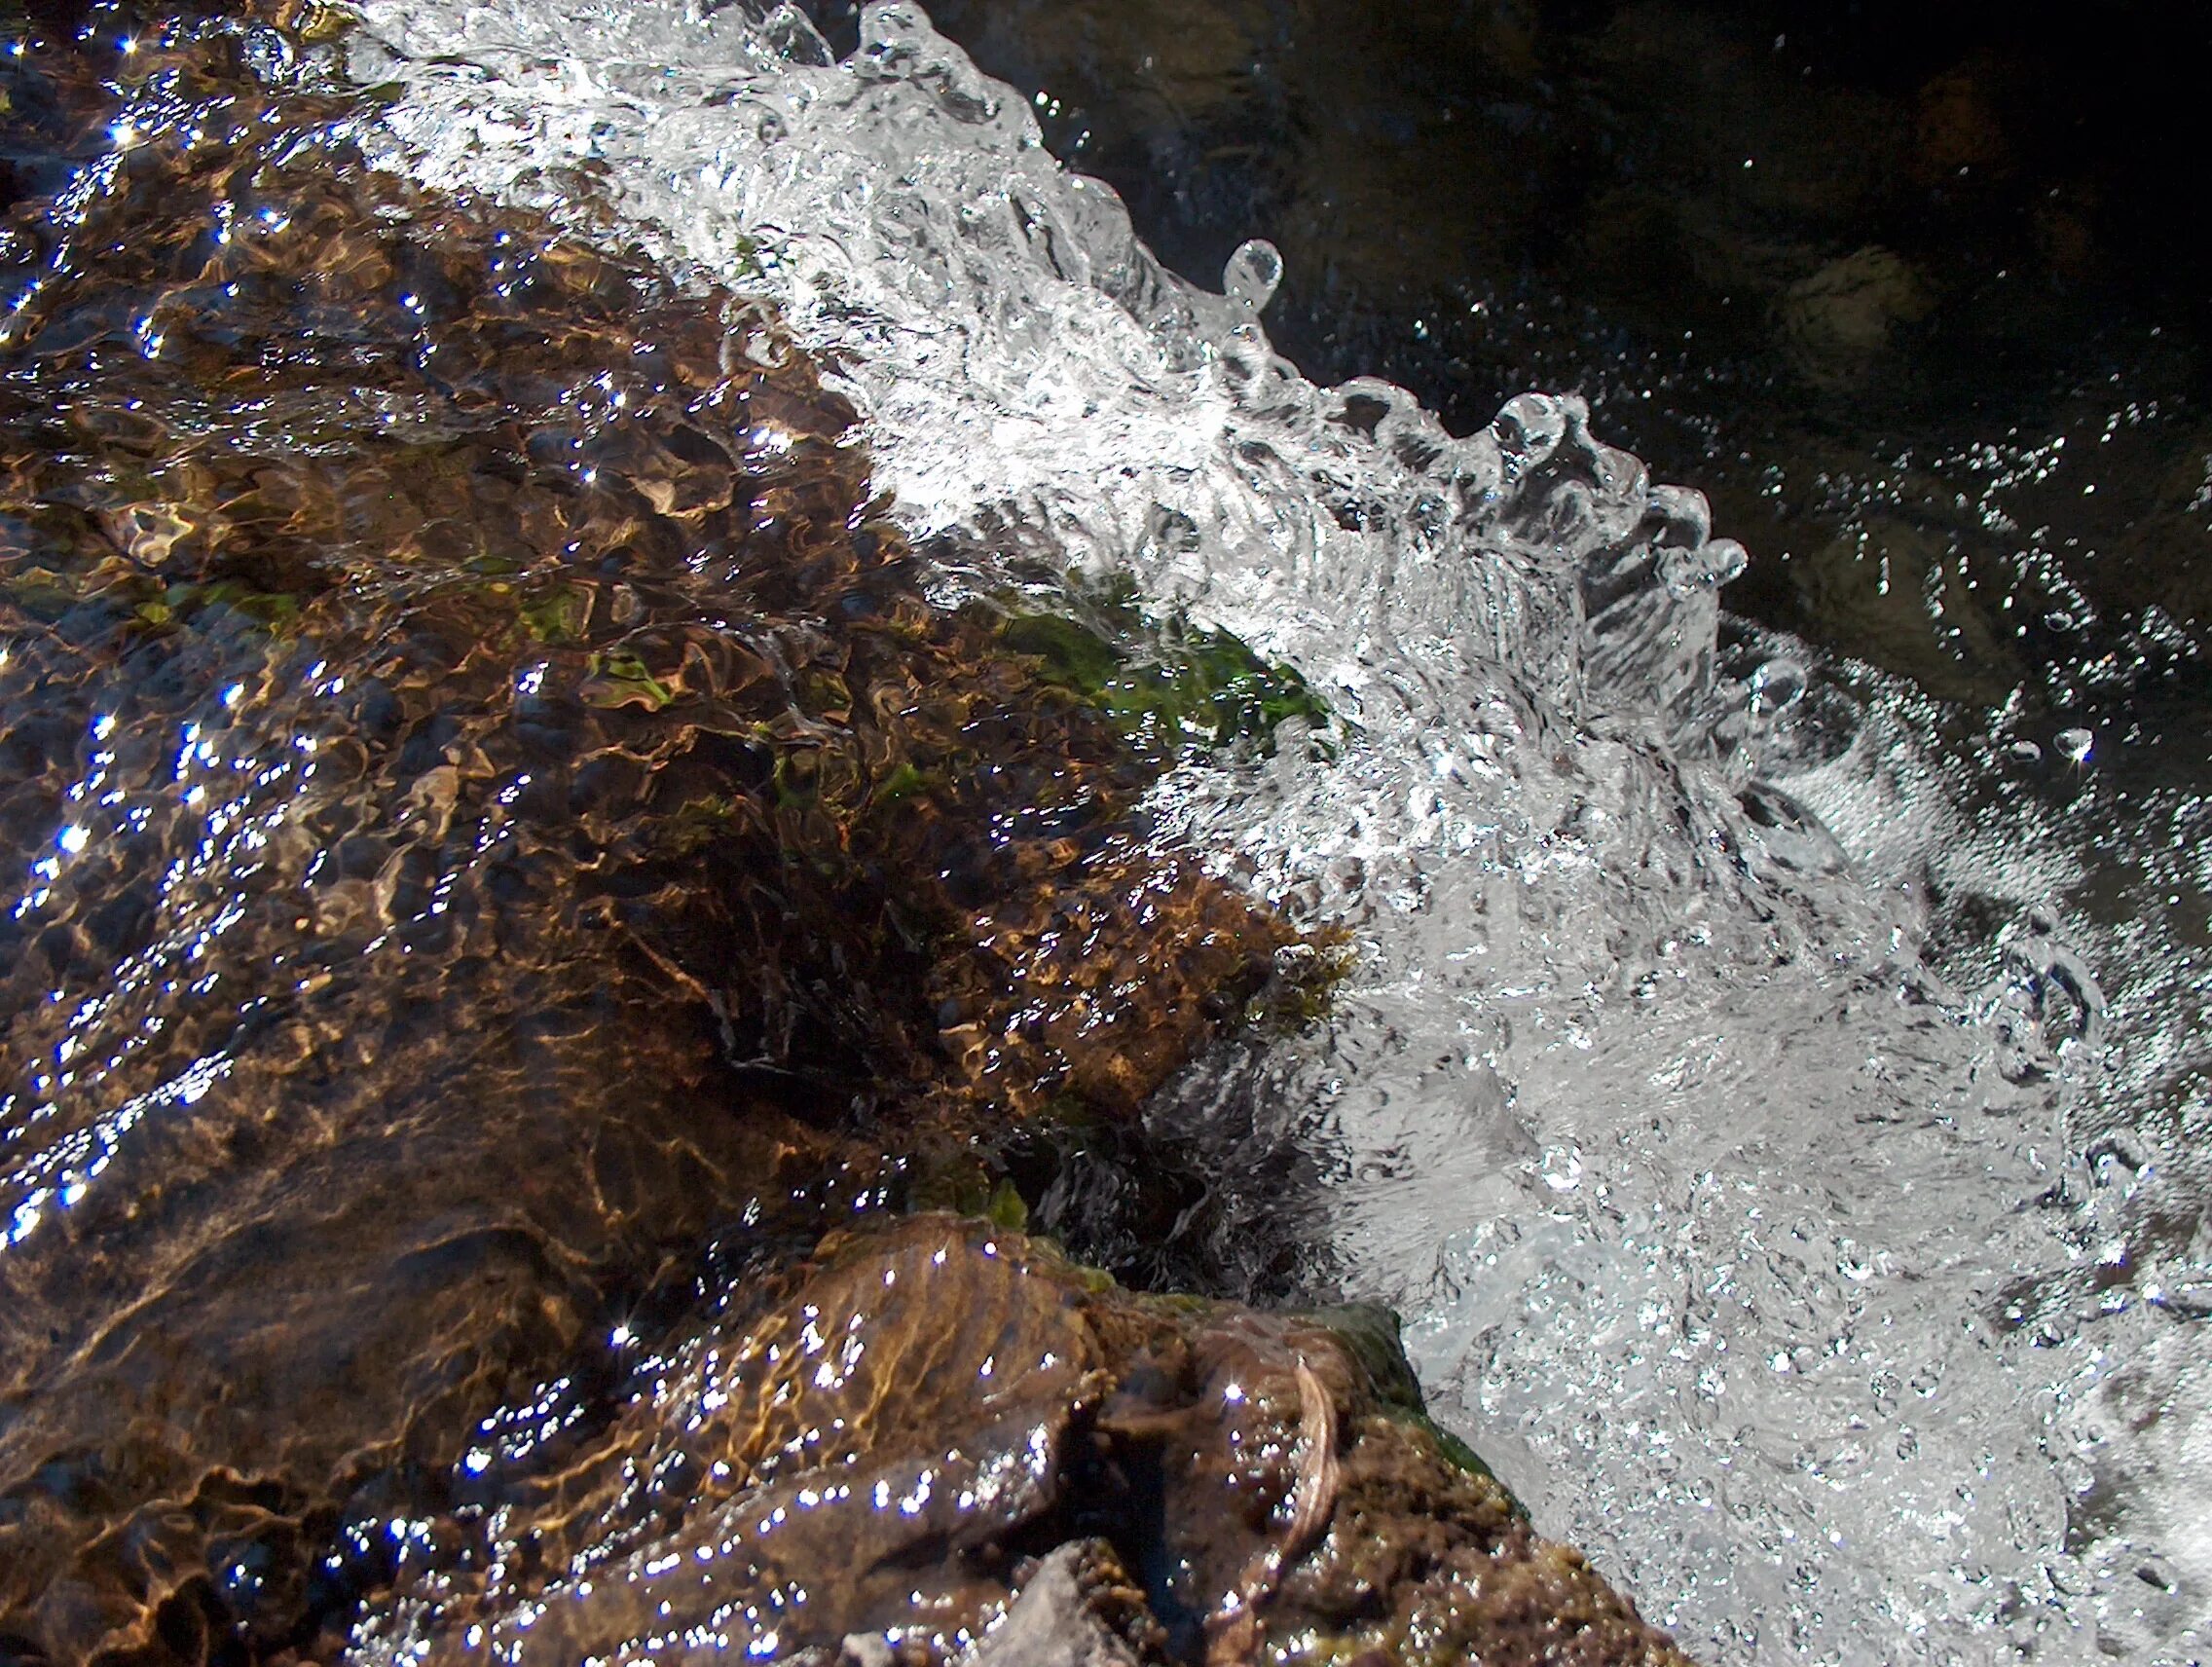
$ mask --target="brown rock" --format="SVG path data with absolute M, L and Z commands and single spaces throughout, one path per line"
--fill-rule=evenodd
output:
M 624 1659 L 707 1645 L 767 1658 L 855 1648 L 854 1637 L 973 1663 L 1171 1659 L 1332 1661 L 1378 1650 L 1389 1662 L 1677 1663 L 1683 1658 L 1574 1553 L 1541 1539 L 1494 1479 L 1456 1461 L 1415 1411 L 1384 1396 L 1357 1354 L 1317 1321 L 1124 1291 L 1036 1242 L 955 1217 L 923 1217 L 841 1236 L 652 1367 L 621 1416 L 549 1469 L 523 1443 L 478 1467 L 480 1535 L 426 1560 L 367 1625 L 367 1652 L 424 1661 Z M 1059 1547 L 1024 1578 L 1024 1546 Z

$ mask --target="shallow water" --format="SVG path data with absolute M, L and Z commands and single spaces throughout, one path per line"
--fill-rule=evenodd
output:
M 1240 249 L 1217 297 L 1161 270 L 1103 187 L 1059 171 L 1023 98 L 983 78 L 910 7 L 874 8 L 841 62 L 793 11 L 511 4 L 377 6 L 318 62 L 255 64 L 269 81 L 337 74 L 382 89 L 342 138 L 390 174 L 527 210 L 674 276 L 661 301 L 706 339 L 709 285 L 763 294 L 859 414 L 874 474 L 864 487 L 834 452 L 812 454 L 843 522 L 867 494 L 925 556 L 913 598 L 1078 613 L 1108 580 L 1129 580 L 1157 625 L 1179 611 L 1296 668 L 1327 716 L 1275 725 L 1270 747 L 1173 749 L 1130 834 L 1280 908 L 1342 971 L 1316 1019 L 1238 1040 L 1166 1086 L 1147 1116 L 1154 1140 L 1198 1153 L 1231 1220 L 1277 1211 L 1321 1241 L 1299 1276 L 1398 1305 L 1436 1414 L 1473 1441 L 1551 1531 L 1585 1544 L 1655 1617 L 1715 1659 L 2191 1659 L 2200 1652 L 2212 1564 L 2195 1500 L 2212 1482 L 2200 1417 L 2212 1263 L 2204 1217 L 2204 758 L 2154 690 L 2186 687 L 2199 648 L 2187 615 L 2120 601 L 2051 623 L 2081 585 L 2058 550 L 1998 566 L 1991 615 L 2042 609 L 2009 649 L 1965 595 L 1989 567 L 1970 544 L 1846 595 L 1877 616 L 1911 592 L 1953 672 L 1912 678 L 1720 613 L 1718 591 L 1746 563 L 1692 493 L 1653 487 L 1637 460 L 1595 441 L 1578 401 L 1530 395 L 1461 440 L 1387 384 L 1316 389 L 1272 352 L 1257 320 L 1278 278 L 1272 250 Z M 1958 511 L 1998 539 L 2071 483 L 2059 447 L 2010 436 L 1828 481 L 1845 520 L 1974 482 Z M 647 724 L 665 681 L 652 625 L 709 631 L 730 574 L 684 570 L 568 658 L 616 722 Z M 491 602 L 409 598 L 416 563 L 329 603 L 346 631 L 392 632 L 433 725 Z M 24 1289 L 50 1290 L 57 1205 L 100 1154 L 40 1135 L 40 1159 L 11 1168 Z M 84 1097 L 74 1124 L 122 1150 L 159 1098 L 261 1103 L 211 1036 L 197 1075 Z M 677 1063 L 575 1056 L 574 1082 L 711 1077 L 712 1033 L 620 1019 L 587 1033 Z M 30 895 L 103 850 L 56 776 L 36 807 Z M 140 760 L 150 805 L 180 817 L 178 768 L 295 765 L 297 713 L 262 745 Z M 191 749 L 253 720 L 256 683 L 196 676 Z M 136 492 L 93 511 L 190 559 L 191 516 Z M 1022 739 L 1008 813 L 1033 809 L 1070 734 Z M 238 923 L 221 885 L 162 927 L 174 955 Z M 895 1019 L 829 1007 L 799 1076 Z M 324 422 L 407 428 L 420 407 L 358 400 L 337 377 Z M 201 634 L 253 667 L 267 654 L 241 593 Z M 685 512 L 684 451 L 617 461 Z M 503 497 L 443 520 L 470 549 L 513 516 Z M 696 965 L 648 938 L 645 1008 Z M 230 1010 L 164 972 L 153 1017 Z M 340 955 L 381 1004 L 391 937 Z M 2111 424 L 2112 445 L 2185 450 L 2157 418 Z M 618 389 L 552 401 L 589 437 Z M 426 920 L 448 871 L 493 883 L 481 852 L 420 878 Z M 508 1075 L 518 1117 L 547 1098 L 535 1068 Z M 456 610 L 436 655 L 406 609 Z M 586 1278 L 576 1338 L 620 1298 Z M 57 721 L 97 770 L 91 707 Z M 771 1094 L 793 1060 L 747 1038 Z M 1230 1261 L 1214 1277 L 1234 1290 L 1282 1278 Z M 1992 666 L 2055 667 L 2021 697 Z M 579 958 L 577 1000 L 622 1003 Z M 437 1065 L 443 1093 L 485 1093 L 479 1076 Z M 453 272 L 498 272 L 497 255 L 463 246 Z M 1122 796 L 1153 772 L 1101 764 Z M 2099 650 L 2044 655 L 2069 630 Z M 481 794 L 511 774 L 491 747 Z M 126 319 L 144 354 L 154 308 Z M 704 1227 L 653 1220 L 672 1244 Z M 496 1110 L 470 1139 L 499 1149 Z
M 1748 631 L 1714 675 L 1708 584 L 1736 566 L 1681 510 L 1657 550 L 1636 538 L 1643 489 L 1624 463 L 1551 445 L 1567 413 L 1541 401 L 1457 446 L 1381 387 L 1326 397 L 1266 367 L 1212 303 L 1160 289 L 1111 214 L 1037 154 L 1027 111 L 974 75 L 908 12 L 872 13 L 854 68 L 761 80 L 690 37 L 673 58 L 753 117 L 731 130 L 681 92 L 645 104 L 619 50 L 585 70 L 548 54 L 490 95 L 523 149 L 589 131 L 623 212 L 707 264 L 770 227 L 797 329 L 839 347 L 905 516 L 971 572 L 1047 533 L 1070 558 L 1124 570 L 1296 662 L 1346 722 L 1330 759 L 1222 777 L 1190 770 L 1160 793 L 1174 825 L 1269 894 L 1349 929 L 1362 958 L 1319 1033 L 1228 1069 L 1225 1087 L 1328 1155 L 1346 1283 L 1407 1307 L 1428 1370 L 1491 1446 L 1526 1444 L 1509 1475 L 1692 1635 L 1832 1654 L 2089 1648 L 2092 1636 L 2154 1655 L 2202 1610 L 2189 1512 L 2187 1403 L 2205 1254 L 2190 1161 L 2203 1114 L 2184 1085 L 2200 986 L 2188 916 L 2131 953 L 2074 899 L 2125 780 L 2066 759 L 2060 737 L 1936 701 L 1896 678 Z M 2183 763 L 2149 809 L 2150 893 L 2198 887 L 2195 777 Z M 527 17 L 478 19 L 461 52 L 475 61 L 534 62 Z M 2124 1394 L 2163 1412 L 2140 1454 L 2097 1440 Z M 2024 447 L 1973 454 L 1999 497 L 2039 483 Z M 1560 468 L 1553 519 L 1519 523 L 1500 498 Z M 2188 628 L 2144 620 L 2147 666 L 2194 658 Z M 1690 1533 L 1647 1506 L 1661 1497 L 1700 1513 Z M 2103 919 L 2139 934 L 2145 910 L 2119 899 Z M 800 210 L 800 193 L 836 205 L 833 228 Z M 529 105 L 532 75 L 565 95 Z
M 1134 805 L 1159 764 L 978 619 L 932 608 L 849 440 L 851 411 L 766 315 L 479 204 L 472 214 L 360 163 L 371 101 L 299 64 L 292 36 L 233 19 L 76 42 L 28 41 L 10 77 L 10 110 L 88 154 L 12 215 L 6 475 L 0 482 L 0 803 L 18 865 L 0 916 L 1 1179 L 0 1653 L 30 1660 L 327 1652 L 415 1520 L 451 1521 L 447 1474 L 477 1421 L 546 1394 L 599 1410 L 635 1367 L 631 1341 L 689 1314 L 702 1287 L 794 1252 L 856 1212 L 987 1193 L 991 1158 L 1046 1101 L 1121 1118 L 1268 974 L 1283 933 L 1233 892 L 1148 849 Z

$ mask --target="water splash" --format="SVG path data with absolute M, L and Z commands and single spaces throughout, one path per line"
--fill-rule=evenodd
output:
M 2202 1064 L 2176 1025 L 2202 975 L 2160 954 L 2169 995 L 2119 1013 L 2073 938 L 2122 950 L 2144 927 L 2054 908 L 2082 886 L 2095 790 L 2056 807 L 2009 796 L 1946 710 L 1893 680 L 1747 632 L 1723 649 L 1716 591 L 1743 564 L 1693 493 L 1650 484 L 1638 461 L 1596 440 L 1576 400 L 1530 393 L 1461 439 L 1382 382 L 1316 389 L 1272 352 L 1258 324 L 1280 262 L 1264 244 L 1239 249 L 1216 297 L 1160 269 L 1107 188 L 1058 169 L 1019 96 L 982 77 L 908 5 L 872 5 L 842 63 L 791 6 L 376 4 L 344 48 L 350 75 L 401 91 L 362 142 L 387 165 L 500 198 L 765 297 L 862 408 L 878 474 L 952 597 L 1126 574 L 1145 596 L 1297 666 L 1336 718 L 1322 732 L 1284 727 L 1272 761 L 1191 762 L 1155 795 L 1161 830 L 1296 914 L 1342 928 L 1356 955 L 1330 1016 L 1308 1033 L 1210 1066 L 1158 1108 L 1169 1120 L 1232 1094 L 1254 1107 L 1257 1141 L 1301 1140 L 1322 1155 L 1350 1284 L 1406 1309 L 1425 1379 L 1553 1530 L 1591 1545 L 1658 1616 L 1723 1658 L 1990 1659 L 2103 1648 L 2178 1661 L 2200 1649 L 2212 1563 L 2185 1501 L 2203 1486 L 2202 1437 L 2189 1411 L 2211 1242 L 2139 1202 L 2157 1159 L 2119 1138 L 2099 1159 L 2083 1131 L 2121 1128 L 2120 1093 L 2161 1084 L 2182 1131 Z M 2200 799 L 2169 795 L 2172 883 L 2201 889 Z M 2074 729 L 2046 737 L 2060 772 L 2088 766 L 2099 745 Z M 2003 927 L 1950 932 L 1960 896 L 1994 900 Z

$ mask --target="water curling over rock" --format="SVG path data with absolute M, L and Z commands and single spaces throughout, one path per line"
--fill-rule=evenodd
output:
M 1567 397 L 1527 393 L 1462 435 L 1379 381 L 1319 388 L 1273 352 L 1256 317 L 1278 263 L 1247 248 L 1211 295 L 1156 262 L 1109 189 L 1057 164 L 1025 95 L 980 73 L 911 3 L 864 5 L 839 57 L 792 4 L 613 0 L 368 0 L 339 50 L 355 77 L 398 91 L 365 144 L 391 167 L 542 210 L 593 240 L 636 240 L 672 269 L 760 286 L 863 416 L 876 468 L 941 595 L 1072 565 L 1296 667 L 1332 720 L 1323 735 L 1279 733 L 1273 759 L 1186 759 L 1152 794 L 1163 823 L 1229 877 L 1346 946 L 1327 1015 L 1260 1045 L 1209 1054 L 1147 1109 L 1147 1123 L 1208 1135 L 1235 1117 L 1307 1157 L 1345 1290 L 1396 1307 L 1438 1416 L 1473 1433 L 1546 1528 L 1588 1546 L 1702 1653 L 1747 1661 L 1782 1651 L 1853 1667 L 2116 1650 L 2152 1664 L 2200 1656 L 2212 1566 L 2188 1488 L 2129 1452 L 2135 1406 L 2189 1426 L 2167 1367 L 2123 1393 L 2115 1361 L 2201 1362 L 2210 1227 L 2203 1221 L 2204 796 L 2167 755 L 2131 787 L 2062 761 L 1992 777 L 1983 733 L 2035 722 L 1932 701 L 1773 634 L 1722 621 L 1715 592 L 1743 563 L 1697 495 L 1658 485 Z M 1939 510 L 1931 560 L 1893 569 L 1853 537 L 1869 625 L 1910 614 L 1942 660 L 1983 624 L 2014 643 L 2046 603 L 1996 576 L 2039 565 L 2071 618 L 2061 515 L 1994 483 L 2046 478 L 2059 450 L 2023 433 L 1905 489 Z M 1741 115 L 1680 9 L 1626 8 L 1635 96 L 1729 130 Z M 1339 144 L 1358 21 L 1322 7 L 1312 133 Z M 2191 676 L 2198 648 L 2151 620 L 2099 670 L 2063 651 L 2051 683 L 2099 682 L 2147 653 Z M 1775 107 L 1803 167 L 1727 167 L 1756 195 L 1828 166 L 1793 91 Z M 1536 378 L 1519 306 L 1480 315 L 1488 354 Z M 1872 477 L 1821 483 L 1876 513 L 1908 465 L 1900 452 Z M 1646 242 L 1630 203 L 1584 245 L 1599 263 Z M 1755 469 L 1708 461 L 1742 487 L 1726 526 L 1767 521 Z M 2142 1126 L 2141 1161 L 2095 1160 L 2094 1129 Z M 2066 442 L 2074 460 L 2126 443 L 2119 412 Z M 2195 500 L 2203 448 L 2181 447 L 2168 504 Z M 1545 143 L 1583 153 L 1615 130 L 1560 124 Z M 2131 1013 L 2104 999 L 2116 967 L 2141 968 Z M 2051 504 L 2110 477 L 2071 472 L 2038 489 Z M 1668 380 L 1635 367 L 1632 394 L 1668 408 Z M 2099 781 L 2054 824 L 2033 801 Z M 1212 71 L 1165 56 L 1163 84 L 1190 89 Z M 1271 34 L 1297 7 L 1244 11 Z
M 728 1576 L 756 1610 L 807 1585 L 824 1626 L 759 1619 L 756 1655 L 939 1656 L 1068 1594 L 1138 1658 L 1457 1659 L 1665 1660 L 1669 1648 L 1572 1556 L 1548 1545 L 1323 1326 L 1114 1289 L 1038 1246 L 935 1217 L 822 1235 L 925 1198 L 990 1193 L 1033 1130 L 1132 1146 L 1128 1174 L 1168 1192 L 1187 1158 L 1146 1143 L 1135 1105 L 1278 977 L 1294 933 L 1146 834 L 1141 799 L 1161 757 L 991 611 L 933 607 L 847 433 L 850 413 L 764 310 L 360 167 L 364 97 L 301 72 L 295 34 L 222 19 L 82 39 L 27 38 L 0 109 L 18 185 L 0 243 L 14 304 L 0 338 L 0 825 L 23 862 L 0 906 L 0 1651 L 17 1663 L 283 1661 L 515 1648 L 641 1654 L 683 1580 L 684 1624 L 733 1628 L 706 1576 Z M 836 1528 L 785 1563 L 794 1510 Z M 1215 672 L 1134 681 L 1185 700 Z M 1268 668 L 1202 641 L 1231 683 Z

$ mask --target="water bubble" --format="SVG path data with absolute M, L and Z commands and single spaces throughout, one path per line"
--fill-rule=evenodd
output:
M 1754 717 L 1771 717 L 1788 709 L 1804 695 L 1807 682 L 1805 669 L 1797 661 L 1785 657 L 1776 657 L 1765 662 L 1755 669 L 1750 680 L 1751 709 Z
M 2070 727 L 2059 732 L 2053 739 L 2054 749 L 2071 764 L 2079 765 L 2084 762 L 2092 750 L 2094 733 L 2086 727 Z
M 1683 548 L 1664 548 L 1658 553 L 1657 568 L 1670 596 L 1681 599 L 1720 588 L 1741 576 L 1748 564 L 1748 555 L 1741 544 L 1730 538 L 1709 538 Z
M 290 43 L 279 30 L 265 26 L 250 29 L 245 33 L 241 55 L 247 68 L 259 79 L 267 83 L 279 84 L 296 68 L 296 55 Z

